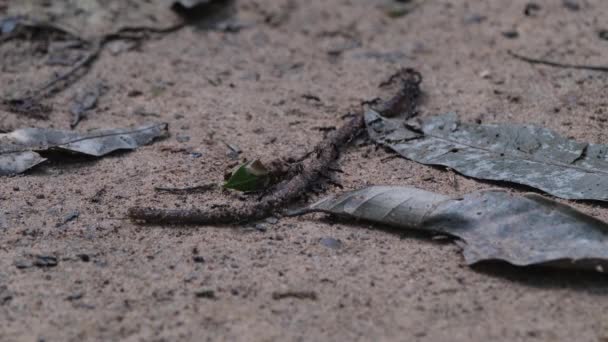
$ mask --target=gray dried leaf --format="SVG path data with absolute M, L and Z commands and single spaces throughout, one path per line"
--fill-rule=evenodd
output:
M 39 128 L 25 128 L 16 130 L 10 133 L 0 134 L 0 175 L 7 175 L 21 173 L 37 165 L 46 160 L 38 152 L 52 151 L 69 152 L 92 156 L 99 157 L 118 150 L 130 150 L 151 142 L 155 139 L 166 135 L 168 131 L 168 125 L 164 123 L 152 123 L 133 128 L 108 129 L 93 131 L 83 134 L 77 132 Z
M 608 201 L 608 145 L 583 143 L 565 138 L 550 130 L 536 126 L 512 124 L 488 124 L 480 125 L 460 122 L 454 113 L 424 119 L 418 122 L 407 125 L 397 120 L 384 118 L 372 110 L 368 110 L 365 115 L 369 136 L 376 142 L 389 147 L 404 157 L 423 164 L 448 166 L 464 175 L 480 179 L 512 182 L 534 187 L 555 196 L 567 199 L 592 200 Z
M 414 188 L 394 186 L 372 186 L 366 188 L 326 198 L 306 208 L 303 212 L 323 212 L 385 224 L 399 228 L 426 230 L 450 235 L 458 238 L 467 264 L 471 265 L 482 261 L 501 260 L 519 266 L 539 265 L 602 271 L 608 266 L 608 224 L 580 212 L 568 206 L 555 202 L 536 194 L 514 195 L 502 190 L 490 190 L 473 192 L 458 199 Z

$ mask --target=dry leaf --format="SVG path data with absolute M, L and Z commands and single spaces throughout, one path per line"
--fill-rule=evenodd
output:
M 501 190 L 478 191 L 459 198 L 454 198 L 414 188 L 394 186 L 374 186 L 323 199 L 300 212 L 325 212 L 385 224 L 399 228 L 426 230 L 450 235 L 459 238 L 467 265 L 490 260 L 502 260 L 517 266 L 544 265 L 577 269 L 590 269 L 602 272 L 608 265 L 608 225 L 573 208 L 550 200 L 536 194 L 515 195 Z
M 447 166 L 464 175 L 480 179 L 513 182 L 537 188 L 555 196 L 567 199 L 608 200 L 608 145 L 583 143 L 562 137 L 553 131 L 535 126 L 511 124 L 487 124 L 481 125 L 459 122 L 455 114 L 450 114 L 426 118 L 419 122 L 408 122 L 409 126 L 398 120 L 385 118 L 372 110 L 368 110 L 365 117 L 369 135 L 376 142 L 387 146 L 406 158 L 425 164 Z
M 16 130 L 10 133 L 0 134 L 0 175 L 9 175 L 23 172 L 46 160 L 38 153 L 48 151 L 60 151 L 77 153 L 97 157 L 102 156 L 117 150 L 130 150 L 149 143 L 155 139 L 168 133 L 168 125 L 164 123 L 154 123 L 127 129 L 110 129 L 94 131 L 84 134 L 72 131 L 67 131 L 39 128 L 26 128 Z

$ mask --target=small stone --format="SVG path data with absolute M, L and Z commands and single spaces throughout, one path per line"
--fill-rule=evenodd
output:
M 279 219 L 276 217 L 273 216 L 266 218 L 265 222 L 270 224 L 274 224 L 278 223 Z
M 467 16 L 466 16 L 464 20 L 465 24 L 478 24 L 483 22 L 488 19 L 486 18 L 488 17 L 478 14 L 471 14 Z
M 77 257 L 83 262 L 89 262 L 91 259 L 89 255 L 87 254 L 77 254 Z
M 143 95 L 143 92 L 139 90 L 130 90 L 127 94 L 128 97 L 137 97 Z
M 193 256 L 193 261 L 196 263 L 204 263 L 205 261 L 204 257 L 202 256 L 197 255 Z
M 54 267 L 58 265 L 58 261 L 56 257 L 52 256 L 44 255 L 35 255 L 34 258 L 33 265 L 37 267 L 43 268 L 47 268 Z
M 198 298 L 212 299 L 216 299 L 215 291 L 211 290 L 202 290 L 195 293 L 195 297 Z
M 527 16 L 535 16 L 541 9 L 540 5 L 539 5 L 535 3 L 527 3 L 524 10 L 524 15 Z
M 254 229 L 261 232 L 266 232 L 267 230 L 267 229 L 266 225 L 258 223 L 254 225 Z
M 16 260 L 14 263 L 15 267 L 19 269 L 26 269 L 32 267 L 33 265 L 31 261 L 27 260 L 19 259 L 21 260 Z
M 181 143 L 185 143 L 189 141 L 190 141 L 190 136 L 182 135 L 177 135 L 176 138 L 177 141 Z
M 83 298 L 84 297 L 84 293 L 80 292 L 76 292 L 78 293 L 74 293 L 66 297 L 66 300 L 69 301 L 75 301 Z
M 562 2 L 563 6 L 569 10 L 574 11 L 578 11 L 580 10 L 580 6 L 576 0 L 563 0 Z
M 320 240 L 320 244 L 328 248 L 334 249 L 338 249 L 342 247 L 342 243 L 340 240 L 330 237 L 325 237 Z
M 519 37 L 519 33 L 517 31 L 513 30 L 508 30 L 510 31 L 506 31 L 502 32 L 502 35 L 506 38 L 511 39 L 515 39 Z

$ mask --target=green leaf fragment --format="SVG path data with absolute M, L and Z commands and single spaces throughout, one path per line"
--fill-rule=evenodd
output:
M 269 170 L 258 160 L 252 161 L 242 165 L 236 170 L 224 185 L 225 188 L 246 192 L 254 191 L 262 189 L 268 186 L 270 182 Z

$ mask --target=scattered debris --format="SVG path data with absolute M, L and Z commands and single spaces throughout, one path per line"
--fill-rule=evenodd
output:
M 80 212 L 77 210 L 73 210 L 66 214 L 61 221 L 56 224 L 56 227 L 60 227 L 76 219 L 80 216 Z
M 36 88 L 27 92 L 25 95 L 13 98 L 3 100 L 9 110 L 18 113 L 22 113 L 34 115 L 30 113 L 29 104 L 40 104 L 43 99 L 61 90 L 66 88 L 82 74 L 78 75 L 78 72 L 91 64 L 98 56 L 101 51 L 103 45 L 101 39 L 90 43 L 91 47 L 89 50 L 90 52 L 67 70 L 54 76 L 48 81 Z M 35 105 L 33 113 L 37 111 Z M 24 105 L 19 106 L 20 103 Z
M 6 99 L 1 101 L 1 104 L 5 106 L 6 110 L 17 114 L 21 114 L 31 118 L 38 119 L 48 119 L 49 114 L 52 110 L 52 106 L 43 104 L 35 99 L 29 98 L 24 98 L 22 99 Z
M 8 175 L 21 173 L 47 160 L 39 154 L 52 151 L 69 152 L 96 157 L 100 157 L 116 150 L 131 150 L 148 143 L 157 138 L 165 136 L 168 132 L 168 125 L 164 123 L 152 123 L 133 128 L 108 129 L 93 131 L 83 134 L 77 132 L 38 128 L 25 128 L 16 130 L 10 133 L 0 134 L 0 175 Z
M 307 94 L 309 93 L 301 95 L 301 96 L 303 99 L 312 101 L 316 102 L 321 103 L 323 102 L 319 96 L 312 94 Z
M 272 295 L 272 299 L 276 300 L 280 300 L 290 298 L 300 299 L 317 300 L 318 296 L 316 292 L 312 291 L 289 291 L 285 292 L 273 292 Z
M 474 192 L 457 198 L 409 187 L 391 186 L 372 186 L 324 199 L 294 214 L 322 212 L 380 223 L 400 228 L 415 229 L 442 233 L 459 238 L 456 243 L 463 248 L 465 261 L 470 265 L 485 261 L 502 260 L 517 266 L 543 265 L 563 268 L 593 270 L 601 272 L 608 266 L 608 224 L 580 212 L 571 207 L 555 202 L 536 194 L 514 195 L 502 190 L 490 190 Z
M 42 100 L 58 92 L 67 88 L 82 76 L 87 73 L 91 65 L 95 62 L 106 45 L 111 42 L 118 40 L 137 42 L 143 41 L 153 34 L 162 35 L 172 33 L 186 26 L 184 22 L 163 28 L 147 27 L 125 27 L 111 33 L 87 40 L 68 30 L 50 23 L 44 22 L 35 22 L 25 21 L 27 28 L 43 28 L 49 30 L 54 30 L 66 35 L 71 39 L 79 42 L 88 52 L 65 71 L 54 75 L 51 79 L 44 83 L 20 96 L 2 100 L 8 110 L 16 113 L 34 115 L 39 111 L 38 108 L 41 104 Z M 0 38 L 0 42 L 7 39 Z M 47 111 L 50 111 L 50 107 L 47 107 Z
M 99 203 L 102 201 L 103 197 L 107 192 L 106 188 L 104 187 L 102 187 L 102 188 L 95 192 L 95 194 L 90 198 L 89 199 L 90 202 L 95 203 Z
M 371 109 L 366 112 L 368 133 L 372 140 L 390 148 L 404 157 L 423 164 L 447 166 L 466 176 L 482 179 L 498 181 L 507 181 L 534 187 L 555 196 L 567 199 L 592 200 L 608 201 L 608 145 L 582 143 L 567 139 L 548 129 L 529 125 L 507 124 L 473 124 L 460 122 L 454 113 L 427 118 L 415 122 L 411 119 L 405 126 L 401 121 L 384 118 Z
M 238 159 L 239 155 L 243 152 L 242 151 L 238 146 L 224 142 L 224 143 L 229 150 L 226 155 L 232 159 Z
M 30 38 L 37 35 L 54 36 L 58 36 L 63 39 L 81 40 L 78 35 L 70 29 L 59 24 L 32 19 L 25 16 L 11 16 L 0 19 L 0 43 L 15 39 L 26 37 Z
M 86 112 L 90 110 L 95 108 L 97 105 L 98 98 L 106 92 L 107 88 L 102 84 L 97 84 L 93 89 L 87 90 L 76 96 L 71 106 L 70 111 L 72 115 L 72 119 L 70 123 L 70 128 L 75 128 L 77 125 L 83 118 Z
M 258 160 L 253 160 L 255 161 L 248 162 L 242 165 L 237 169 L 223 186 L 226 188 L 246 192 L 250 192 L 263 189 L 269 186 L 270 182 L 270 177 L 269 170 Z
M 24 269 L 33 267 L 44 268 L 49 268 L 57 266 L 59 262 L 57 257 L 49 255 L 29 254 L 23 259 L 15 260 L 14 265 L 19 269 Z
M 541 59 L 534 58 L 528 57 L 515 53 L 511 51 L 506 52 L 513 57 L 531 64 L 538 64 L 545 65 L 553 67 L 561 68 L 574 69 L 587 70 L 604 72 L 608 72 L 608 66 L 581 65 L 577 64 L 571 64 L 563 63 Z
M 148 111 L 143 107 L 138 107 L 133 111 L 133 115 L 135 115 L 145 117 L 160 117 L 160 114 L 153 112 Z
M 246 202 L 239 206 L 228 205 L 196 209 L 166 209 L 139 207 L 129 208 L 128 215 L 132 220 L 157 224 L 167 223 L 196 224 L 218 224 L 237 223 L 245 221 L 253 221 L 267 217 L 280 210 L 293 201 L 303 196 L 321 182 L 336 168 L 334 164 L 340 154 L 341 149 L 352 141 L 365 127 L 363 112 L 355 115 L 343 126 L 332 132 L 310 152 L 301 157 L 284 159 L 290 161 L 286 163 L 280 158 L 266 165 L 272 175 L 277 175 L 278 180 L 275 185 L 268 189 L 260 201 L 256 202 Z M 408 116 L 416 112 L 416 103 L 421 93 L 419 87 L 422 79 L 420 74 L 412 69 L 402 69 L 390 78 L 388 84 L 397 79 L 401 81 L 399 90 L 395 96 L 389 100 L 388 105 L 379 105 L 387 111 L 393 111 L 397 108 L 403 108 Z
M 155 187 L 154 190 L 158 192 L 164 193 L 177 194 L 184 194 L 203 193 L 208 192 L 215 189 L 217 185 L 213 183 L 208 183 L 210 184 L 205 184 L 196 186 L 184 187 L 180 188 L 170 187 Z

